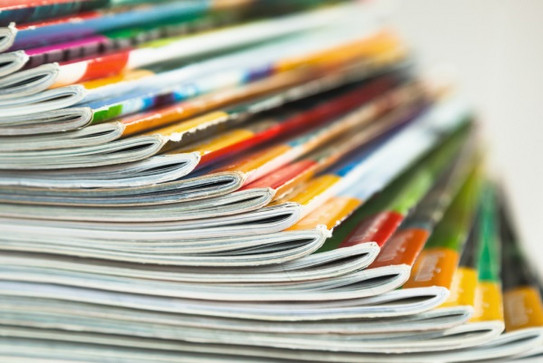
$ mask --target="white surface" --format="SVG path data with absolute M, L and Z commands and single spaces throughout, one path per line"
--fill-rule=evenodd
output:
M 399 2 L 393 18 L 393 24 L 415 50 L 421 64 L 425 66 L 447 63 L 454 66 L 459 84 L 474 103 L 479 112 L 488 146 L 491 170 L 502 180 L 508 192 L 518 231 L 533 262 L 539 262 L 539 272 L 543 276 L 543 51 L 543 0 L 406 0 Z

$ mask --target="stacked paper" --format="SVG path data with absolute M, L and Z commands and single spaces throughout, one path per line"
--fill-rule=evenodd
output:
M 543 306 L 538 283 L 522 255 L 501 189 L 487 177 L 474 115 L 469 105 L 446 84 L 416 72 L 409 50 L 396 33 L 385 26 L 388 7 L 382 2 L 313 1 L 236 1 L 51 0 L 26 2 L 10 1 L 0 9 L 0 248 L 0 357 L 7 361 L 24 361 L 207 362 L 216 361 L 405 362 L 519 359 L 543 354 Z

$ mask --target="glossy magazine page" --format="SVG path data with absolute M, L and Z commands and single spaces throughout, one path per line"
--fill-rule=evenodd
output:
M 504 195 L 488 170 L 477 113 L 446 74 L 420 71 L 418 55 L 390 25 L 392 3 L 385 1 L 314 0 L 278 1 L 250 0 L 0 0 L 0 333 L 0 361 L 231 362 L 453 362 L 540 358 L 543 353 L 543 307 L 539 282 L 520 245 Z

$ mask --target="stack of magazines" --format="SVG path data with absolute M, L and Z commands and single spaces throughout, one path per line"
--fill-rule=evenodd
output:
M 543 355 L 543 307 L 538 279 L 522 253 L 501 187 L 488 177 L 473 110 L 443 77 L 417 71 L 409 48 L 387 23 L 390 7 L 383 1 L 259 0 L 10 0 L 0 3 L 0 355 L 1 361 L 183 362 L 419 362 L 521 359 Z

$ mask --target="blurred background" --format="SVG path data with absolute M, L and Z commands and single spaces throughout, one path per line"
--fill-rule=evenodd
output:
M 424 68 L 439 64 L 446 64 L 452 68 L 462 90 L 474 104 L 480 116 L 487 145 L 491 171 L 501 179 L 507 190 L 515 221 L 526 252 L 543 278 L 543 240 L 541 231 L 543 226 L 543 20 L 543 0 L 410 0 L 394 2 L 393 24 L 414 48 L 419 61 Z

